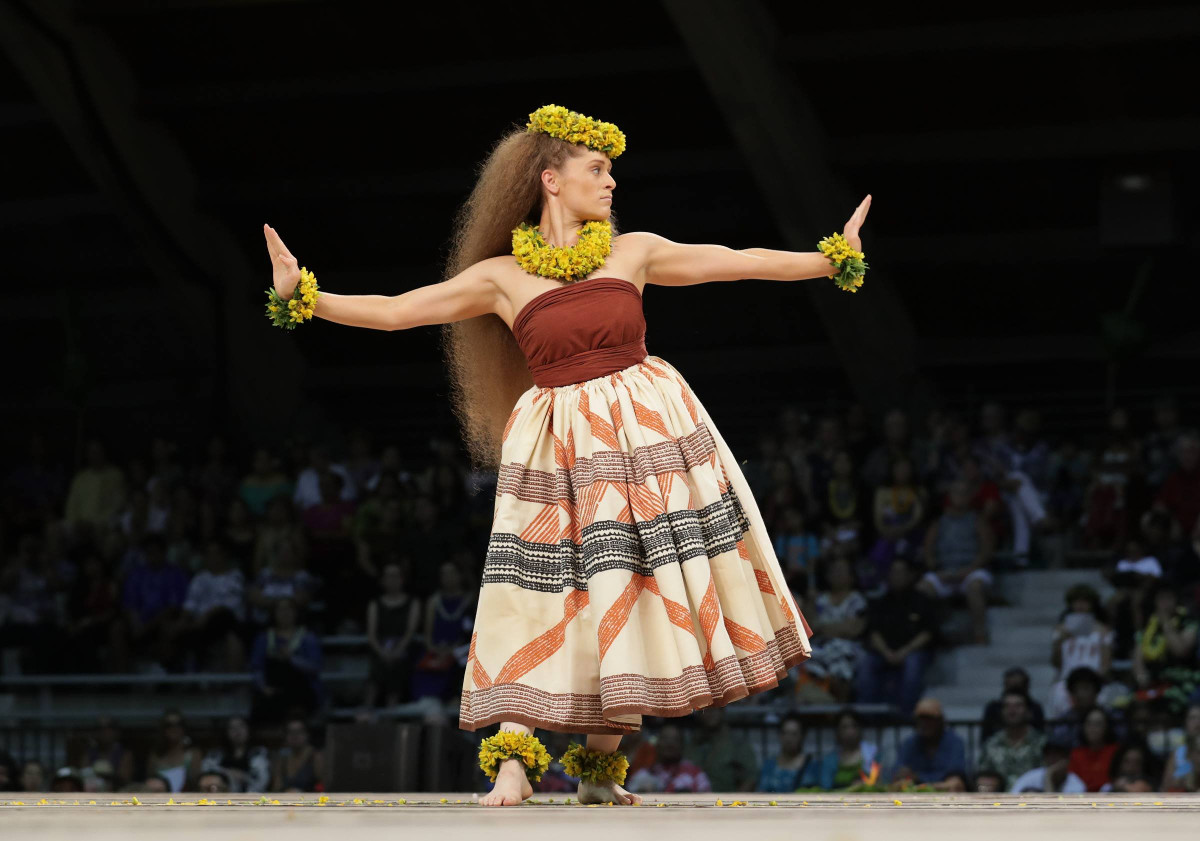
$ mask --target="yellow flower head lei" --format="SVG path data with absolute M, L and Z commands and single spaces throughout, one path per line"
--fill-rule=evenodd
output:
M 590 750 L 578 743 L 572 743 L 561 759 L 566 774 L 587 781 L 602 783 L 612 779 L 619 785 L 624 783 L 629 765 L 629 761 L 622 751 L 604 752 L 597 750 Z
M 863 277 L 868 266 L 862 259 L 866 256 L 863 252 L 853 249 L 842 234 L 837 232 L 821 240 L 817 247 L 840 272 L 832 278 L 837 286 L 845 291 L 856 292 L 863 282 Z
M 275 326 L 290 330 L 294 329 L 299 323 L 312 318 L 319 293 L 315 275 L 302 266 L 300 280 L 290 299 L 284 300 L 273 287 L 265 291 L 269 299 L 266 313 Z
M 526 776 L 532 782 L 539 781 L 549 766 L 551 758 L 549 753 L 539 739 L 531 733 L 525 734 L 511 731 L 499 730 L 496 734 L 481 741 L 479 753 L 480 767 L 489 777 L 490 782 L 495 782 L 501 762 L 506 759 L 516 757 L 524 763 Z
M 574 144 L 582 143 L 590 148 L 603 152 L 615 160 L 625 149 L 626 143 L 625 136 L 615 124 L 597 120 L 561 106 L 550 104 L 541 107 L 529 115 L 529 121 L 526 125 L 527 131 L 545 133 Z

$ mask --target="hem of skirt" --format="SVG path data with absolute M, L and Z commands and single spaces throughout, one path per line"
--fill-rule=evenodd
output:
M 757 683 L 736 683 L 717 696 L 709 692 L 693 693 L 677 704 L 657 704 L 642 702 L 609 705 L 600 710 L 591 709 L 588 718 L 598 717 L 607 720 L 616 716 L 636 714 L 660 717 L 680 717 L 711 706 L 722 707 L 733 702 L 777 687 L 790 669 L 811 657 L 811 651 L 805 651 L 792 624 L 776 633 L 787 641 L 788 654 L 779 653 L 780 666 L 774 668 Z M 594 733 L 604 735 L 622 735 L 638 731 L 641 725 L 625 725 L 610 721 L 605 724 L 553 720 L 510 709 L 501 710 L 477 717 L 462 717 L 461 710 L 470 708 L 469 693 L 464 692 L 460 704 L 459 729 L 471 731 L 499 722 L 512 721 L 529 727 L 568 733 Z M 742 662 L 752 659 L 753 655 L 739 658 L 733 655 L 720 661 L 727 668 L 736 668 L 742 672 Z M 722 671 L 721 665 L 704 671 L 705 679 Z M 609 681 L 622 679 L 620 674 L 603 679 Z M 632 679 L 647 680 L 643 675 L 628 675 Z M 685 681 L 685 676 L 681 675 L 668 681 Z M 528 691 L 528 687 L 520 687 L 518 691 Z M 590 696 L 599 702 L 602 696 Z M 532 690 L 537 695 L 548 694 Z M 776 639 L 770 645 L 777 645 Z
M 782 679 L 792 667 L 811 658 L 811 653 L 799 651 L 783 658 L 783 667 L 774 677 L 757 684 L 740 684 L 719 695 L 708 693 L 693 696 L 678 705 L 660 706 L 643 703 L 633 703 L 609 706 L 604 708 L 604 716 L 611 716 L 636 713 L 646 716 L 663 717 L 681 717 L 709 707 L 723 707 L 729 704 L 778 687 Z

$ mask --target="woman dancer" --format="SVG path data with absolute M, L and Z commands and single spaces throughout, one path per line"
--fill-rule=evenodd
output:
M 528 798 L 550 759 L 532 729 L 588 734 L 586 747 L 574 743 L 562 759 L 568 774 L 580 777 L 580 802 L 641 803 L 621 786 L 628 763 L 618 748 L 622 734 L 639 730 L 643 715 L 676 717 L 775 688 L 791 667 L 810 656 L 809 629 L 789 591 L 765 525 L 738 463 L 701 402 L 675 367 L 646 350 L 642 298 L 645 286 L 678 286 L 751 278 L 785 280 L 831 277 L 843 289 L 856 292 L 866 268 L 858 235 L 871 201 L 867 195 L 844 227 L 809 253 L 676 243 L 650 232 L 616 233 L 612 163 L 625 149 L 625 137 L 616 126 L 549 104 L 506 133 L 492 149 L 457 219 L 445 280 L 394 296 L 318 293 L 315 276 L 299 264 L 271 226 L 263 226 L 275 276 L 266 314 L 288 330 L 315 316 L 342 324 L 390 331 L 440 324 L 454 407 L 473 461 L 499 473 L 494 511 L 460 702 L 459 728 L 472 731 L 499 721 L 500 731 L 481 742 L 480 765 L 496 783 L 482 805 L 515 805 Z

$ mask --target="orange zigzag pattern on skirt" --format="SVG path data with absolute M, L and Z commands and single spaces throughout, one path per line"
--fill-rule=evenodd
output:
M 664 360 L 648 355 L 645 361 L 603 377 L 557 388 L 531 388 L 520 397 L 506 424 L 493 524 L 463 686 L 459 727 L 470 730 L 504 720 L 565 732 L 622 733 L 639 728 L 642 715 L 679 716 L 709 705 L 721 705 L 775 687 L 789 668 L 810 656 L 809 628 L 789 592 L 743 475 L 708 414 L 680 374 Z

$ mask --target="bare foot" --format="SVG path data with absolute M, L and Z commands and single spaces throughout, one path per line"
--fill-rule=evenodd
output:
M 597 783 L 581 780 L 577 788 L 578 799 L 581 804 L 598 803 L 606 803 L 611 801 L 615 805 L 629 805 L 640 804 L 642 800 L 641 796 L 635 793 L 629 792 L 612 780 L 608 780 L 604 783 Z
M 493 789 L 486 795 L 479 799 L 479 804 L 487 806 L 498 806 L 519 805 L 534 792 L 526 774 L 523 762 L 519 759 L 510 757 L 501 762 Z

